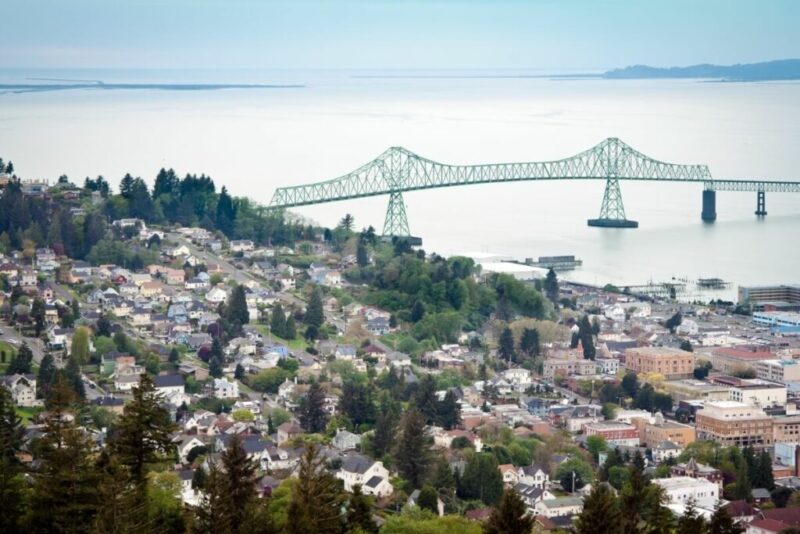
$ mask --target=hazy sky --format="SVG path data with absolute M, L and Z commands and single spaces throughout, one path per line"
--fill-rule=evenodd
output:
M 415 1 L 383 0 L 272 1 L 263 0 L 2 0 L 3 37 L 0 47 L 0 67 L 178 67 L 461 68 L 557 68 L 598 69 L 640 63 L 664 66 L 707 62 L 728 64 L 800 56 L 800 1 L 790 0 L 436 0 Z

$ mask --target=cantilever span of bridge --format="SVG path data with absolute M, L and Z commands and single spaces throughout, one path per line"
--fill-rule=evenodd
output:
M 716 218 L 716 191 L 751 191 L 757 193 L 755 215 L 766 216 L 766 192 L 800 192 L 800 181 L 743 180 L 713 179 L 707 165 L 691 165 L 667 163 L 648 157 L 616 138 L 608 138 L 597 145 L 574 156 L 554 161 L 468 165 L 448 165 L 424 158 L 401 147 L 392 147 L 373 160 L 352 172 L 334 179 L 310 184 L 277 188 L 268 207 L 278 209 L 375 196 L 389 195 L 389 203 L 384 223 L 383 236 L 410 237 L 410 232 L 402 193 L 426 189 L 477 184 L 546 180 L 606 180 L 599 218 L 587 220 L 590 226 L 625 228 L 636 228 L 638 223 L 626 217 L 619 182 L 624 180 L 703 183 L 701 219 L 712 223 Z

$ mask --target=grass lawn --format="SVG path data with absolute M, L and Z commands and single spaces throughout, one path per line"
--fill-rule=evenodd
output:
M 22 424 L 27 424 L 38 414 L 43 410 L 40 408 L 20 407 L 16 407 L 16 412 L 18 416 L 22 419 Z
M 0 340 L 0 354 L 5 353 L 5 359 L 0 359 L 0 364 L 5 364 L 9 363 L 15 354 L 16 354 L 17 350 L 14 346 L 7 342 Z
M 307 346 L 307 342 L 303 338 L 299 337 L 293 340 L 286 340 L 275 335 L 271 334 L 267 326 L 262 324 L 256 324 L 255 327 L 262 335 L 268 338 L 271 337 L 273 342 L 283 344 L 294 350 L 304 350 Z

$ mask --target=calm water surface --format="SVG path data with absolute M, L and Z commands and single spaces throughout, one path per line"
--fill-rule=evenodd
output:
M 307 71 L 38 72 L 0 71 L 0 83 L 20 82 L 32 77 L 158 82 L 300 83 L 304 88 L 181 92 L 81 90 L 0 95 L 0 157 L 13 160 L 20 175 L 55 180 L 62 172 L 79 181 L 101 173 L 115 185 L 126 171 L 152 180 L 160 166 L 172 166 L 180 173 L 207 173 L 234 193 L 267 203 L 276 187 L 333 178 L 354 169 L 393 145 L 400 145 L 434 160 L 459 164 L 556 159 L 572 155 L 613 135 L 654 158 L 677 163 L 706 163 L 716 178 L 800 179 L 800 83 L 713 83 L 689 81 L 616 81 L 497 77 L 493 71 L 440 73 Z M 425 249 L 447 254 L 478 251 L 521 257 L 572 254 L 584 259 L 584 267 L 568 276 L 589 283 L 637 284 L 670 279 L 718 276 L 735 284 L 800 283 L 800 194 L 767 194 L 767 218 L 755 219 L 755 193 L 717 193 L 718 222 L 710 226 L 700 221 L 702 185 L 622 182 L 627 217 L 640 221 L 639 230 L 591 229 L 584 222 L 599 213 L 603 184 L 596 181 L 486 185 L 417 192 L 405 195 L 412 232 L 425 238 Z M 324 224 L 333 224 L 349 211 L 360 225 L 382 226 L 386 200 L 380 197 L 301 208 L 299 213 Z

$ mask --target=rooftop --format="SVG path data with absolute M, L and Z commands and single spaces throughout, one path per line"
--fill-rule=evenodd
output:
M 664 478 L 656 478 L 651 481 L 666 490 L 685 489 L 701 486 L 716 486 L 715 483 L 703 478 L 695 478 L 687 476 L 676 476 L 678 477 Z

